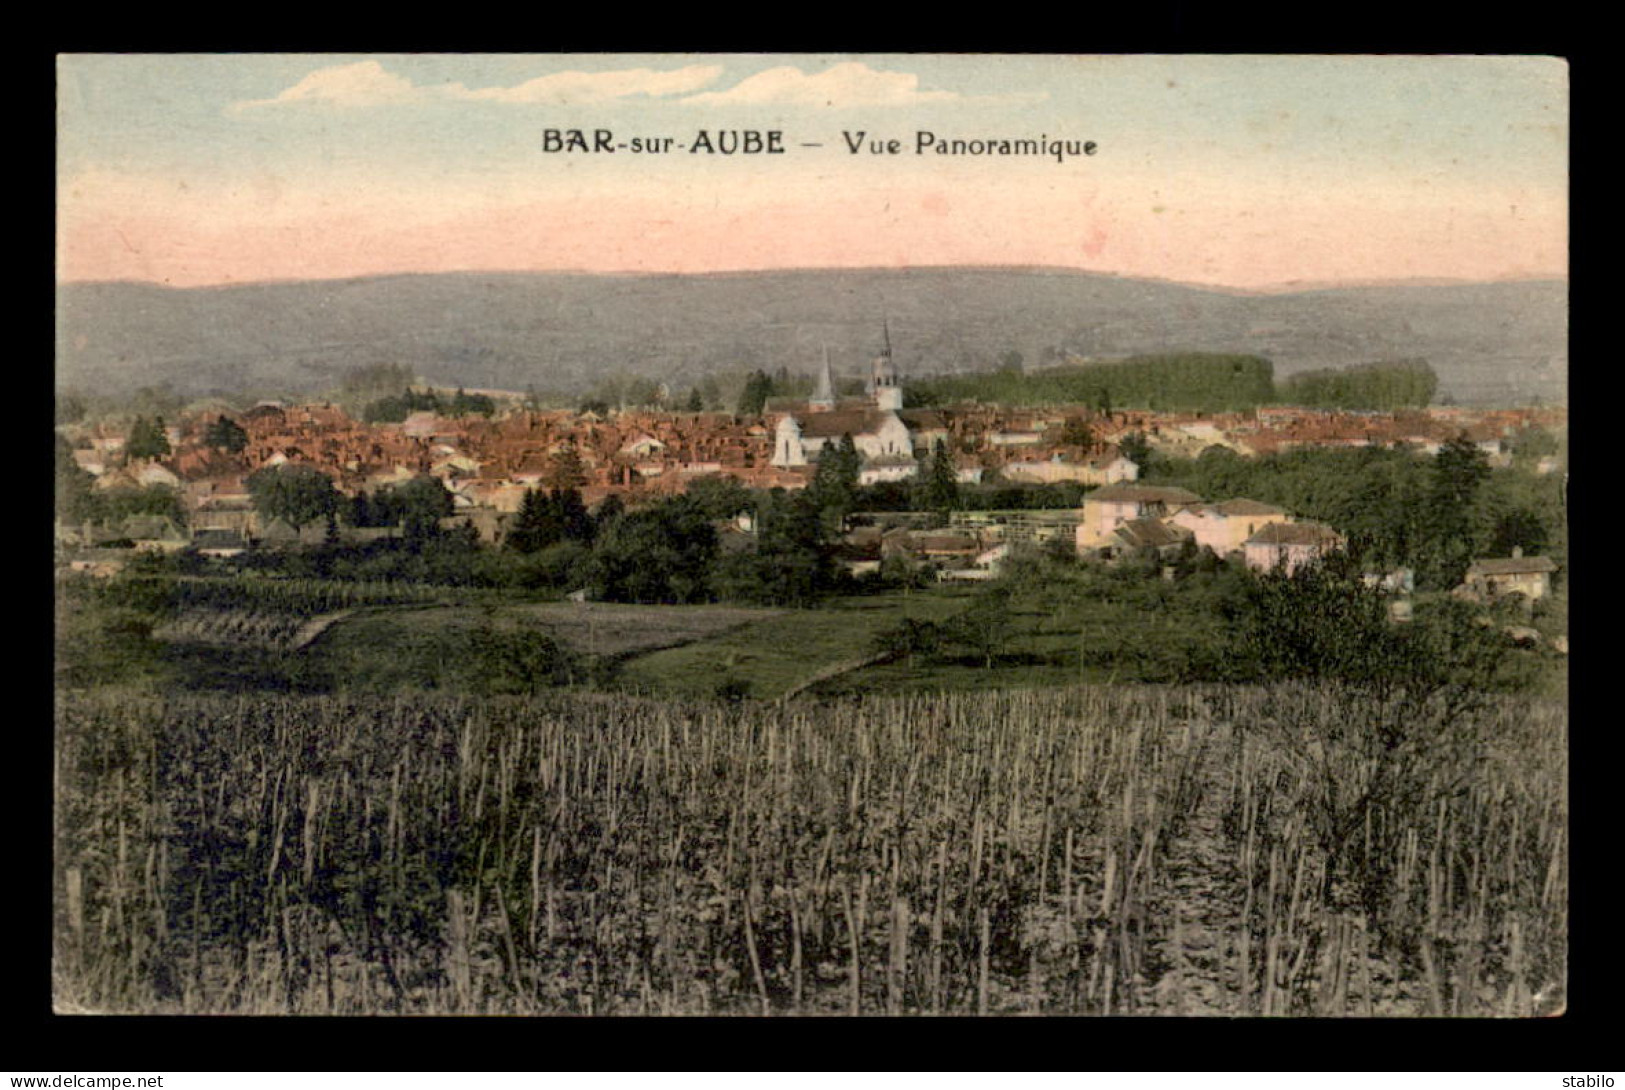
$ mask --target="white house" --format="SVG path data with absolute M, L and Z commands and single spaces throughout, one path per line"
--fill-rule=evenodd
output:
M 1243 544 L 1244 559 L 1248 567 L 1263 571 L 1283 570 L 1289 574 L 1305 564 L 1342 548 L 1344 539 L 1328 526 L 1314 522 L 1286 523 L 1269 523 Z
M 665 449 L 665 444 L 646 433 L 640 433 L 623 445 L 619 450 L 619 454 L 625 457 L 641 459 L 648 459 Z

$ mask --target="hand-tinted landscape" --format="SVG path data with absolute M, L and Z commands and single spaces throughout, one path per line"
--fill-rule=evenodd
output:
M 187 55 L 65 56 L 58 61 L 52 1000 L 59 1013 L 291 1015 L 1192 1015 L 1315 1018 L 1546 1018 L 1569 1005 L 1569 600 L 1580 590 L 1569 532 L 1567 66 L 1543 57 Z M 543 138 L 572 127 L 663 139 L 659 157 Z M 1094 152 L 1050 156 L 999 150 L 1040 136 Z

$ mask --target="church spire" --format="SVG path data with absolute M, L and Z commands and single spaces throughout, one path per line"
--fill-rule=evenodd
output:
M 823 348 L 823 360 L 816 388 L 809 402 L 809 408 L 815 410 L 829 410 L 834 408 L 836 401 L 827 343 Z

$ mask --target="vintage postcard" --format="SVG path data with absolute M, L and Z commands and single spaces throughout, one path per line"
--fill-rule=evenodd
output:
M 1568 951 L 1568 71 L 1561 59 L 1517 56 L 124 54 L 58 58 L 53 1004 L 60 1013 L 347 1015 L 1149 1015 L 1536 1018 L 1566 1010 Z

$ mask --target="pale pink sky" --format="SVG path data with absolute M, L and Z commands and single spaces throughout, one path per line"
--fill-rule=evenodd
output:
M 614 272 L 698 272 L 764 268 L 980 264 L 1056 266 L 1252 288 L 1299 279 L 1493 278 L 1559 274 L 1567 267 L 1565 209 L 1543 205 L 1531 194 L 1512 194 L 1500 207 L 1438 194 L 1321 191 L 1314 200 L 1218 192 L 1149 198 L 1135 186 L 1087 187 L 1061 192 L 999 184 L 851 185 L 808 193 L 784 185 L 676 194 L 563 196 L 529 201 L 500 193 L 495 199 L 415 200 L 406 194 L 384 194 L 336 208 L 292 192 L 156 201 L 135 185 L 65 195 L 60 207 L 60 280 L 143 280 L 183 286 L 281 279 L 342 277 L 407 271 L 563 269 Z

